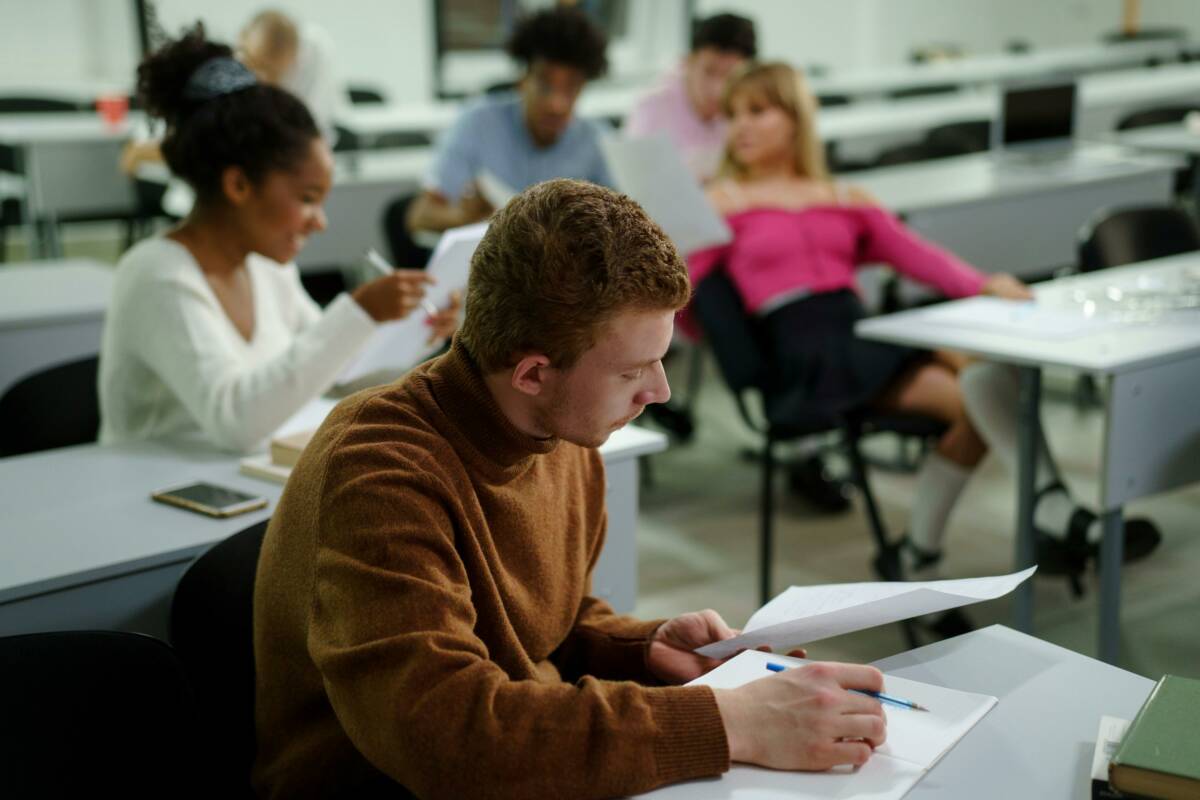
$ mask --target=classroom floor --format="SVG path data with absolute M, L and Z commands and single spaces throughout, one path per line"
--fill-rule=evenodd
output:
M 696 438 L 652 457 L 650 485 L 643 484 L 638 540 L 639 592 L 635 614 L 649 619 L 707 607 L 717 609 L 733 627 L 742 625 L 757 608 L 759 466 L 741 457 L 742 449 L 756 444 L 712 364 L 707 363 L 698 402 Z M 1169 673 L 1200 677 L 1200 526 L 1200 486 L 1132 504 L 1131 514 L 1151 516 L 1163 530 L 1164 542 L 1149 558 L 1122 571 L 1123 667 L 1153 678 Z M 796 585 L 872 580 L 868 561 L 874 552 L 864 514 L 857 500 L 851 512 L 821 516 L 787 493 L 781 477 L 776 532 L 775 592 Z M 1016 484 L 995 458 L 987 458 L 969 483 L 951 520 L 942 577 L 969 577 L 1012 572 Z M 1094 497 L 1103 429 L 1099 411 L 1080 411 L 1067 399 L 1073 376 L 1049 374 L 1042 418 L 1065 477 L 1078 498 Z M 1063 578 L 1035 578 L 1035 634 L 1042 638 L 1088 655 L 1095 654 L 1097 598 L 1095 574 L 1089 576 L 1085 597 L 1074 600 Z M 868 662 L 907 649 L 896 624 L 818 642 L 809 647 L 810 658 Z M 870 478 L 890 530 L 898 536 L 906 524 L 915 484 L 915 474 L 871 469 Z M 1010 622 L 1009 598 L 970 607 L 969 613 L 978 626 Z M 685 386 L 686 357 L 667 365 L 674 387 Z M 873 444 L 881 458 L 894 457 L 897 444 L 882 437 Z

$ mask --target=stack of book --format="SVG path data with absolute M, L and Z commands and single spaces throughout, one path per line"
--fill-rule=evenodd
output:
M 240 462 L 239 471 L 243 474 L 282 484 L 286 483 L 292 469 L 298 461 L 304 449 L 315 432 L 310 430 L 294 433 L 271 440 L 269 452 L 265 454 L 245 457 Z

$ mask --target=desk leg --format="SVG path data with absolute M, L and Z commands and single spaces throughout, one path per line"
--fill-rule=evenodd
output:
M 1015 556 L 1015 570 L 1023 569 L 1035 563 L 1036 557 L 1034 523 L 1034 504 L 1036 488 L 1037 449 L 1040 436 L 1040 405 L 1041 371 L 1036 367 L 1021 367 L 1020 372 L 1018 451 L 1018 472 L 1017 476 L 1018 504 Z M 1027 633 L 1033 632 L 1033 582 L 1029 580 L 1021 584 L 1015 591 L 1013 610 L 1013 624 L 1017 630 Z
M 1120 650 L 1120 600 L 1124 537 L 1123 509 L 1119 507 L 1102 513 L 1101 520 L 1103 531 L 1100 554 L 1099 643 L 1099 658 L 1105 662 L 1114 665 L 1119 662 Z

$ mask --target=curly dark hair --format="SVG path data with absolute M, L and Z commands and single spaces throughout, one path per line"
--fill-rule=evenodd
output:
M 194 189 L 198 202 L 210 202 L 220 197 L 222 172 L 229 166 L 240 167 L 255 184 L 271 170 L 291 170 L 307 153 L 313 139 L 321 136 L 305 104 L 285 90 L 261 83 L 204 101 L 186 99 L 184 90 L 195 69 L 214 58 L 233 58 L 230 46 L 207 39 L 202 23 L 198 22 L 180 37 L 147 56 L 137 68 L 137 95 L 150 115 L 166 121 L 166 134 L 161 147 L 167 166 Z
M 607 69 L 606 47 L 608 42 L 603 31 L 580 9 L 569 7 L 559 7 L 541 11 L 523 19 L 518 23 L 507 45 L 507 50 L 513 58 L 527 67 L 538 59 L 577 68 L 590 80 L 603 76 Z
M 722 13 L 694 21 L 692 30 L 691 51 L 695 52 L 707 46 L 721 51 L 738 54 L 747 59 L 754 59 L 757 54 L 756 32 L 753 21 L 745 17 L 730 13 Z

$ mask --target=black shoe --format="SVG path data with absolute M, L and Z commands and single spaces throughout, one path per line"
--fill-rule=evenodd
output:
M 838 513 L 847 511 L 851 508 L 850 491 L 847 482 L 831 476 L 820 457 L 815 455 L 788 465 L 789 486 L 793 494 L 798 496 L 815 508 L 825 513 Z
M 923 644 L 950 638 L 975 630 L 975 626 L 962 609 L 951 609 L 937 615 L 905 620 L 900 622 L 906 640 L 913 649 Z M 900 554 L 903 549 L 913 554 L 918 570 L 937 564 L 941 559 L 941 554 L 921 550 L 911 543 L 905 535 L 901 540 L 887 545 L 877 554 L 872 563 L 873 569 L 880 578 L 887 581 L 902 581 L 906 579 Z
M 919 625 L 939 640 L 952 638 L 975 630 L 975 626 L 967 615 L 960 608 L 946 611 L 930 622 L 917 621 Z
M 1145 558 L 1158 547 L 1162 539 L 1161 533 L 1152 521 L 1142 518 L 1135 518 L 1124 521 L 1123 563 L 1127 564 L 1135 562 Z M 1094 542 L 1087 545 L 1088 555 L 1099 565 L 1100 542 Z M 1076 512 L 1082 511 L 1094 519 L 1092 512 L 1081 509 Z
M 686 443 L 691 440 L 694 434 L 694 424 L 690 412 L 667 404 L 653 404 L 646 407 L 646 412 L 652 421 L 665 430 L 680 443 Z
M 941 559 L 943 555 L 939 552 L 931 552 L 922 550 L 910 542 L 907 535 L 896 542 L 885 545 L 883 549 L 877 553 L 872 562 L 873 570 L 880 579 L 886 581 L 902 581 L 907 580 L 901 558 L 901 550 L 905 550 L 912 554 L 915 561 L 915 565 L 918 570 L 936 565 Z
M 1064 538 L 1057 538 L 1040 529 L 1036 529 L 1039 573 L 1046 575 L 1066 575 L 1074 597 L 1078 598 L 1084 595 L 1081 577 L 1086 570 L 1089 560 L 1099 561 L 1099 543 L 1089 543 L 1088 531 L 1096 520 L 1096 514 L 1084 508 L 1076 508 L 1069 519 Z M 1156 526 L 1149 520 L 1137 518 L 1126 521 L 1124 528 L 1123 563 L 1132 563 L 1147 556 L 1161 543 L 1161 535 Z M 1047 492 L 1065 490 L 1062 484 L 1055 484 L 1045 488 L 1038 493 L 1038 500 Z

